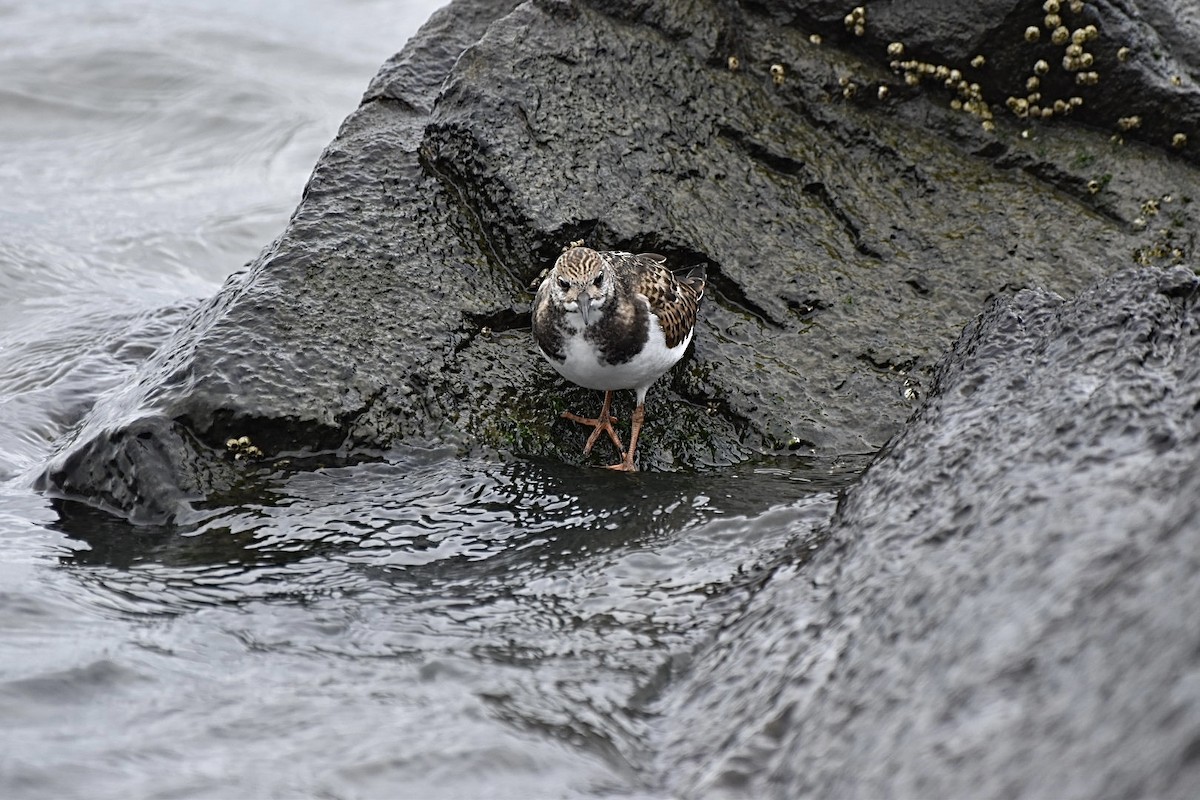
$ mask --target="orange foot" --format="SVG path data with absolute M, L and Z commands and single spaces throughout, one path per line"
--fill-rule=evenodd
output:
M 640 403 L 635 409 L 632 416 L 632 423 L 630 447 L 625 453 L 622 462 L 609 466 L 608 469 L 619 471 L 633 472 L 637 470 L 634 460 L 635 451 L 644 419 L 644 406 Z
M 590 453 L 595 443 L 602 432 L 607 433 L 621 456 L 625 458 L 624 448 L 613 425 L 618 419 L 610 414 L 612 391 L 606 391 L 600 415 L 594 419 L 583 417 L 568 411 L 562 413 L 562 417 L 594 428 L 586 443 L 583 452 L 585 456 Z

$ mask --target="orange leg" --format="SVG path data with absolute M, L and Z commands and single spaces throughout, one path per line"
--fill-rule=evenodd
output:
M 637 471 L 634 461 L 635 452 L 642 425 L 644 421 L 644 404 L 638 404 L 632 415 L 631 441 L 628 451 L 626 451 L 622 462 L 609 466 L 609 469 L 628 472 Z
M 562 417 L 582 424 L 592 426 L 594 430 L 588 439 L 584 449 L 584 455 L 589 454 L 601 433 L 606 432 L 616 447 L 619 454 L 624 454 L 624 449 L 619 437 L 612 424 L 618 420 L 610 412 L 612 396 L 612 391 L 606 391 L 601 411 L 599 417 L 595 419 L 588 418 L 566 411 L 562 412 Z

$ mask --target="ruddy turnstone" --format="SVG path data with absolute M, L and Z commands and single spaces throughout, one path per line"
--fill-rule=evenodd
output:
M 649 387 L 682 358 L 693 336 L 698 308 L 706 285 L 703 266 L 694 267 L 679 276 L 670 271 L 661 255 L 620 252 L 598 252 L 575 241 L 565 250 L 538 289 L 532 311 L 532 330 L 542 354 L 559 374 L 582 387 L 606 392 L 599 416 L 593 420 L 566 411 L 561 416 L 594 428 L 583 450 L 587 455 L 603 431 L 612 441 L 623 459 L 609 469 L 636 471 L 634 457 L 644 417 L 644 403 Z M 637 394 L 628 450 L 624 449 L 610 413 L 613 391 L 632 390 Z

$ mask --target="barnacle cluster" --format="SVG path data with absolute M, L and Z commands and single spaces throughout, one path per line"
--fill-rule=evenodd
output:
M 889 63 L 894 72 L 902 72 L 906 85 L 917 86 L 927 79 L 939 82 L 946 88 L 952 90 L 957 94 L 951 102 L 951 108 L 969 113 L 980 119 L 985 129 L 994 130 L 993 112 L 983 96 L 982 89 L 979 83 L 967 80 L 962 71 L 942 64 L 935 64 L 914 59 L 902 60 L 895 58 Z M 899 42 L 892 42 L 887 48 L 889 55 L 899 56 L 904 54 L 904 45 Z M 978 62 L 981 67 L 984 62 L 980 55 L 972 63 Z
M 1051 45 L 1061 49 L 1061 58 L 1048 54 L 1031 63 L 1031 74 L 1026 78 L 1024 95 L 1014 93 L 1004 102 L 1012 114 L 1020 119 L 1048 119 L 1069 115 L 1083 107 L 1085 93 L 1078 90 L 1063 92 L 1063 97 L 1046 96 L 1043 92 L 1046 85 L 1063 86 L 1054 73 L 1060 68 L 1073 77 L 1076 87 L 1097 86 L 1101 80 L 1097 54 L 1090 49 L 1099 38 L 1098 27 L 1079 18 L 1085 11 L 1085 0 L 1043 0 L 1039 25 L 1028 25 L 1024 30 L 1024 40 L 1032 45 L 1046 37 Z M 892 71 L 902 75 L 906 85 L 916 87 L 929 80 L 937 81 L 956 93 L 950 107 L 973 114 L 987 131 L 996 129 L 992 108 L 985 98 L 979 83 L 963 73 L 968 69 L 924 61 L 907 54 L 904 42 L 892 41 L 886 49 Z M 858 5 L 844 19 L 845 27 L 860 36 L 865 32 L 866 9 Z M 1128 132 L 1141 127 L 1142 118 L 1136 114 L 1120 118 L 1116 125 L 1120 132 Z M 1178 131 L 1171 138 L 1170 145 L 1177 150 L 1188 146 L 1188 135 Z M 970 68 L 979 71 L 988 64 L 987 57 L 981 53 L 970 59 Z M 1118 62 L 1126 62 L 1134 56 L 1130 46 L 1122 46 L 1115 52 Z M 843 95 L 848 98 L 854 96 L 857 86 L 843 81 Z M 878 98 L 883 101 L 890 93 L 887 86 L 879 86 Z M 1171 84 L 1182 85 L 1182 76 L 1171 76 Z M 1124 140 L 1119 133 L 1112 139 L 1119 144 Z
M 839 84 L 842 88 L 843 96 L 847 99 L 853 98 L 857 92 L 857 85 L 847 76 L 842 76 L 839 80 Z
M 866 10 L 864 6 L 856 6 L 844 19 L 844 23 L 847 30 L 852 32 L 856 36 L 860 37 L 865 34 L 866 18 Z
M 1147 228 L 1151 220 L 1162 215 L 1169 218 L 1158 230 L 1152 231 L 1153 237 L 1148 245 L 1134 250 L 1134 259 L 1139 265 L 1147 266 L 1183 263 L 1187 257 L 1187 244 L 1177 238 L 1176 233 L 1184 229 L 1184 223 L 1179 211 L 1169 213 L 1167 208 L 1176 200 L 1172 194 L 1165 194 L 1160 197 L 1146 199 L 1140 206 L 1141 215 L 1132 221 L 1132 226 L 1139 231 Z
M 1070 44 L 1066 44 L 1065 53 L 1062 63 L 1064 69 L 1070 72 L 1077 72 L 1090 69 L 1094 64 L 1094 55 L 1084 50 L 1084 43 L 1097 35 L 1095 25 L 1090 25 L 1085 28 L 1076 29 Z
M 1117 126 L 1121 131 L 1126 132 L 1139 128 L 1142 123 L 1141 117 L 1137 115 L 1131 115 L 1118 119 Z
M 1075 74 L 1077 85 L 1093 85 L 1099 81 L 1099 74 L 1091 69 L 1095 64 L 1095 55 L 1085 49 L 1085 45 L 1099 37 L 1098 29 L 1092 24 L 1071 29 L 1065 24 L 1063 15 L 1066 11 L 1078 16 L 1083 10 L 1084 3 L 1080 0 L 1066 4 L 1056 0 L 1045 0 L 1042 6 L 1044 14 L 1041 27 L 1032 25 L 1025 29 L 1024 38 L 1028 43 L 1037 43 L 1041 38 L 1043 26 L 1049 33 L 1050 42 L 1055 46 L 1064 46 L 1061 68 Z M 1070 114 L 1083 105 L 1083 97 L 1076 95 L 1051 99 L 1042 95 L 1042 78 L 1051 73 L 1052 64 L 1042 57 L 1032 64 L 1032 74 L 1026 79 L 1025 96 L 1011 95 L 1006 100 L 1006 105 L 1017 118 L 1047 119 Z
M 1063 70 L 1074 75 L 1074 82 L 1079 88 L 1099 85 L 1102 74 L 1096 69 L 1097 56 L 1088 49 L 1100 36 L 1095 24 L 1080 25 L 1071 30 L 1064 20 L 1064 14 L 1079 15 L 1084 11 L 1085 3 L 1081 0 L 1072 0 L 1068 3 L 1057 0 L 1046 0 L 1041 7 L 1044 14 L 1041 27 L 1031 25 L 1025 29 L 1025 40 L 1031 43 L 1040 41 L 1044 27 L 1053 45 L 1063 47 L 1061 65 Z M 1083 105 L 1083 98 L 1078 95 L 1050 100 L 1041 94 L 1042 78 L 1052 73 L 1053 66 L 1046 59 L 1038 59 L 1032 66 L 1032 74 L 1026 82 L 1027 94 L 1023 97 L 1014 95 L 1007 98 L 1006 105 L 1019 118 L 1050 118 L 1070 113 Z M 1118 132 L 1112 140 L 1117 143 L 1123 143 L 1122 134 L 1138 129 L 1142 124 L 1142 118 L 1135 114 L 1119 118 L 1116 125 Z M 1121 46 L 1116 51 L 1116 60 L 1125 64 L 1134 56 L 1130 46 Z M 1187 146 L 1187 134 L 1177 133 L 1171 139 L 1172 148 L 1181 149 Z M 1183 85 L 1181 76 L 1171 76 L 1171 83 L 1176 86 Z
M 889 43 L 887 49 L 892 70 L 902 73 L 907 86 L 917 86 L 929 78 L 940 82 L 957 94 L 951 102 L 951 108 L 969 113 L 980 119 L 985 130 L 994 130 L 995 126 L 992 108 L 985 98 L 979 83 L 971 80 L 959 69 L 946 65 L 930 63 L 913 58 L 904 59 L 905 47 L 901 41 Z M 1078 80 L 1081 84 L 1095 83 L 1099 76 L 1089 71 L 1096 57 L 1083 49 L 1084 44 L 1096 38 L 1099 32 L 1092 24 L 1072 31 L 1064 25 L 1062 15 L 1068 8 L 1072 14 L 1082 13 L 1084 4 L 1081 0 L 1067 4 L 1054 0 L 1046 0 L 1043 5 L 1044 16 L 1041 21 L 1053 44 L 1067 45 L 1062 64 L 1066 70 L 1084 73 Z M 1048 118 L 1068 114 L 1083 105 L 1083 97 L 1076 96 L 1044 101 L 1040 89 L 1040 77 L 1051 73 L 1051 64 L 1043 58 L 1033 64 L 1033 74 L 1026 82 L 1027 93 L 1024 97 L 1012 96 L 1007 99 L 1007 106 L 1018 117 Z M 1032 44 L 1042 38 L 1042 27 L 1031 25 L 1025 29 L 1024 39 Z M 970 59 L 970 67 L 975 70 L 982 70 L 987 65 L 987 57 L 981 53 Z M 848 27 L 851 19 L 849 15 L 846 19 Z
M 252 444 L 251 439 L 247 436 L 227 439 L 225 443 L 226 450 L 233 454 L 235 460 L 241 460 L 249 458 L 260 458 L 264 455 L 260 448 Z

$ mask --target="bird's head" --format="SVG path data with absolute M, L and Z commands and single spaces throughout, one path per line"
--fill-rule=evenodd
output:
M 613 294 L 616 277 L 614 269 L 597 251 L 584 247 L 572 247 L 560 256 L 547 279 L 550 291 L 560 304 L 569 312 L 579 312 L 586 327 L 600 317 L 599 310 Z

